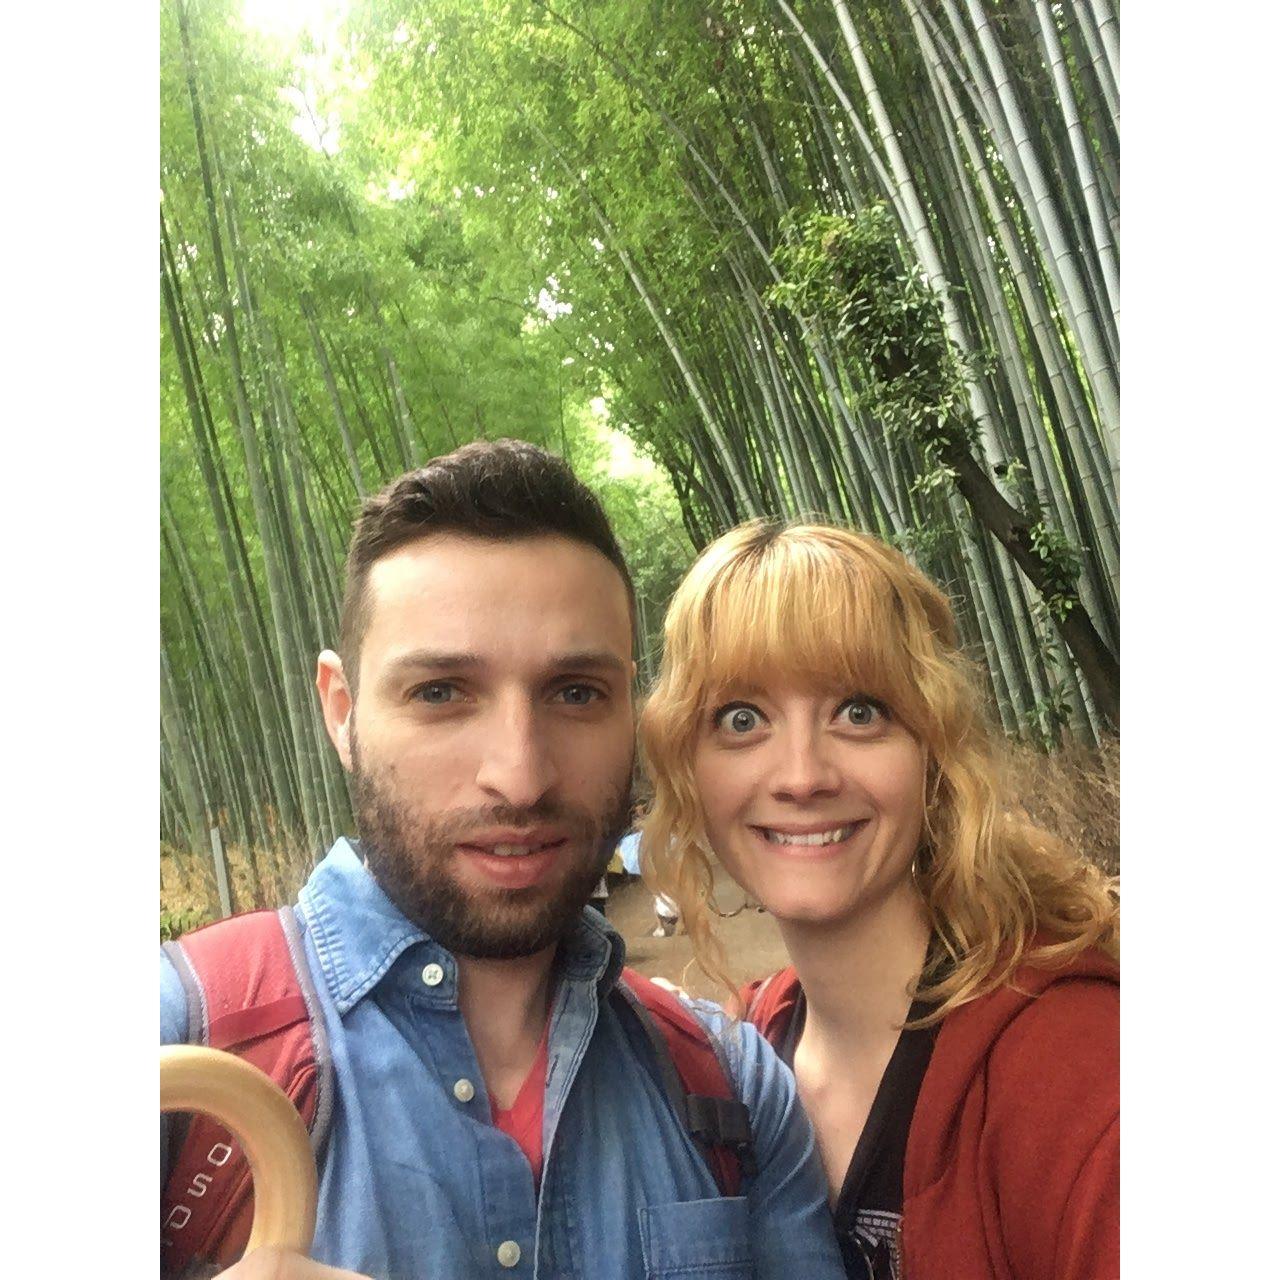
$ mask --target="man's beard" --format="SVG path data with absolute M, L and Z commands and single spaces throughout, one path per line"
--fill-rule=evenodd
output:
M 353 786 L 361 852 L 379 885 L 404 916 L 452 953 L 477 958 L 508 959 L 535 954 L 564 938 L 586 904 L 626 826 L 630 805 L 630 768 L 619 788 L 606 799 L 603 813 L 591 814 L 579 808 L 544 802 L 525 808 L 501 805 L 420 814 L 385 785 L 385 772 L 364 769 L 353 741 Z M 573 858 L 573 850 L 591 850 L 591 856 L 562 873 L 553 891 L 540 884 L 521 889 L 470 889 L 460 882 L 451 866 L 454 846 L 477 829 L 500 827 L 522 828 L 551 822 L 568 836 L 561 857 Z

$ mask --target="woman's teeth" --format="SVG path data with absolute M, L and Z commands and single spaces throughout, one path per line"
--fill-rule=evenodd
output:
M 783 832 L 767 828 L 759 828 L 770 842 L 781 845 L 818 846 L 833 844 L 849 838 L 855 830 L 854 824 L 822 832 L 803 834 Z

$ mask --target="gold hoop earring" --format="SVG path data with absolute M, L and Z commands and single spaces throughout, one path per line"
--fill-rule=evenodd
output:
M 915 888 L 922 898 L 926 896 L 922 878 L 926 871 L 921 865 L 923 856 L 929 851 L 926 846 L 921 846 L 914 856 L 910 865 L 910 875 Z

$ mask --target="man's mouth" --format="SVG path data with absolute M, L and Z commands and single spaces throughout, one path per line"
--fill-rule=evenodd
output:
M 564 843 L 564 837 L 549 841 L 533 843 L 504 843 L 489 845 L 470 843 L 462 847 L 472 849 L 501 858 L 517 858 L 550 850 Z
M 495 827 L 472 830 L 466 838 L 457 841 L 457 847 L 470 852 L 478 852 L 503 858 L 528 856 L 532 854 L 544 852 L 565 843 L 569 833 L 562 827 L 544 824 L 534 827 Z
M 498 887 L 509 889 L 528 888 L 544 879 L 561 861 L 560 854 L 569 844 L 569 835 L 562 830 L 545 829 L 532 831 L 494 831 L 473 833 L 454 847 L 484 880 Z

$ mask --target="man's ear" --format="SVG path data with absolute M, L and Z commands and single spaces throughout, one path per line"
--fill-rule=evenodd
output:
M 346 679 L 341 659 L 337 653 L 326 649 L 317 658 L 316 681 L 327 731 L 344 767 L 349 773 L 352 769 L 351 736 L 353 728 L 354 700 Z

